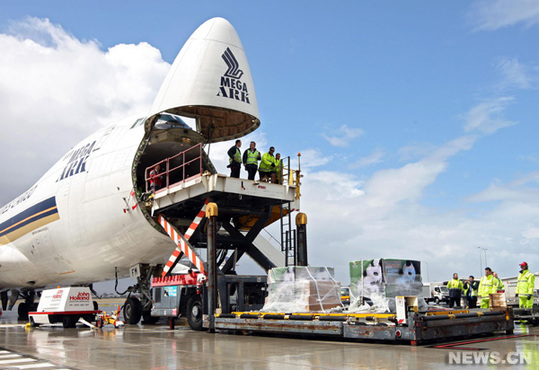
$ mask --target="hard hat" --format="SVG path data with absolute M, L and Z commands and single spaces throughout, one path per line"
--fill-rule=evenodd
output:
M 518 265 L 520 266 L 527 266 L 528 265 L 527 262 L 523 262 Z

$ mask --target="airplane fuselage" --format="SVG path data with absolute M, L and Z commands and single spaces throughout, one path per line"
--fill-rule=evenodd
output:
M 172 241 L 153 227 L 144 216 L 137 204 L 133 190 L 132 168 L 135 155 L 144 136 L 143 120 L 127 119 L 122 122 L 101 129 L 78 144 L 57 162 L 29 191 L 0 209 L 0 287 L 43 286 L 54 284 L 77 284 L 114 278 L 116 266 L 123 274 L 130 267 L 142 261 L 146 263 L 161 263 L 174 248 Z

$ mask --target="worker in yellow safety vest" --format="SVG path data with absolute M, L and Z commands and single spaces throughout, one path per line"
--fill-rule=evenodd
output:
M 248 180 L 255 180 L 255 176 L 257 172 L 258 168 L 258 161 L 261 160 L 261 156 L 260 152 L 256 148 L 256 143 L 253 141 L 250 142 L 250 147 L 244 152 L 243 157 L 243 163 L 248 174 Z
M 499 277 L 498 276 L 497 272 L 493 272 L 493 275 L 497 285 L 496 286 L 497 293 L 502 293 L 505 291 L 505 287 L 503 283 Z
M 523 262 L 519 265 L 521 269 L 518 277 L 515 297 L 519 297 L 519 308 L 533 308 L 533 295 L 535 280 L 535 275 L 529 271 L 528 264 L 525 262 Z
M 273 171 L 275 174 L 275 183 L 282 184 L 282 161 L 280 158 L 280 153 L 277 153 L 274 160 L 275 164 L 274 171 Z
M 463 282 L 458 279 L 458 275 L 459 274 L 455 273 L 453 275 L 453 279 L 448 282 L 447 287 L 449 291 L 449 306 L 450 308 L 454 307 L 454 305 L 460 306 L 460 302 L 461 296 L 463 289 Z
M 259 167 L 260 181 L 266 181 L 270 178 L 270 182 L 275 183 L 275 174 L 274 170 L 275 166 L 275 159 L 274 155 L 275 147 L 270 147 L 268 152 L 263 155 Z
M 466 295 L 468 303 L 468 308 L 476 308 L 477 306 L 477 302 L 478 292 L 479 282 L 475 280 L 473 275 L 470 275 L 469 278 L 468 284 L 469 288 Z
M 229 158 L 229 164 L 228 166 L 231 170 L 230 178 L 231 177 L 239 178 L 242 158 L 240 149 L 242 144 L 241 140 L 236 140 L 235 145 L 228 150 L 227 154 Z
M 463 303 L 460 305 L 466 308 L 468 308 L 469 307 L 467 303 L 467 298 L 470 292 L 471 287 L 470 289 L 469 283 L 468 281 L 464 281 L 463 284 L 463 288 L 462 293 L 463 291 L 463 295 L 461 298 L 461 302 Z
M 497 292 L 497 283 L 494 278 L 492 274 L 492 269 L 489 267 L 485 267 L 485 276 L 482 277 L 480 281 L 478 294 L 480 299 L 480 308 L 489 308 L 489 295 Z

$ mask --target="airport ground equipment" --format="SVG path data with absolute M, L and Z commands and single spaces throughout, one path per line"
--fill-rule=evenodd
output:
M 512 312 L 506 308 L 497 309 L 451 310 L 435 310 L 423 312 L 416 312 L 417 297 L 401 297 L 405 303 L 404 308 L 396 313 L 318 313 L 314 312 L 304 313 L 235 312 L 216 315 L 215 322 L 215 330 L 220 331 L 264 333 L 273 333 L 285 335 L 303 335 L 319 337 L 327 337 L 343 340 L 383 341 L 389 343 L 407 343 L 412 345 L 423 344 L 430 341 L 445 340 L 452 338 L 485 334 L 501 331 L 512 333 L 514 328 Z M 204 327 L 208 327 L 208 320 L 204 316 Z
M 266 294 L 266 276 L 242 276 L 236 274 L 236 265 L 243 257 L 248 256 L 265 271 L 273 267 L 303 264 L 307 264 L 306 241 L 306 216 L 300 212 L 296 218 L 297 229 L 292 229 L 292 213 L 299 209 L 299 171 L 290 170 L 290 158 L 284 160 L 282 183 L 270 183 L 230 177 L 209 172 L 203 164 L 205 160 L 201 151 L 188 149 L 189 153 L 177 155 L 173 158 L 185 157 L 181 164 L 171 165 L 172 159 L 167 158 L 161 161 L 167 170 L 163 174 L 165 186 L 154 193 L 145 206 L 144 211 L 174 242 L 176 246 L 161 273 L 150 266 L 136 266 L 132 269 L 139 281 L 137 294 L 130 297 L 124 306 L 124 313 L 127 323 L 137 323 L 143 315 L 146 322 L 162 317 L 174 318 L 184 314 L 193 329 L 198 330 L 202 329 L 202 312 L 207 312 L 208 307 L 217 307 L 226 314 L 235 310 L 249 310 L 262 308 Z M 265 227 L 280 220 L 281 251 L 259 234 Z M 170 179 L 171 168 L 182 173 L 189 173 L 182 166 L 194 166 L 197 170 L 178 182 Z M 188 273 L 169 275 L 179 263 L 187 267 Z M 209 205 L 219 210 L 215 217 L 207 217 Z M 208 304 L 212 297 L 219 300 L 216 304 Z M 215 281 L 210 281 L 212 275 Z
M 96 324 L 95 326 L 91 324 L 85 323 L 87 325 L 93 328 L 101 328 L 106 325 L 109 324 L 113 325 L 116 328 L 122 327 L 126 323 L 122 320 L 120 320 L 121 309 L 118 305 L 118 309 L 108 314 L 104 311 L 99 314 L 97 318 Z
M 532 308 L 519 308 L 517 307 L 513 308 L 514 315 L 514 319 L 520 321 L 525 321 L 530 323 L 533 325 L 539 325 L 539 306 L 535 303 Z
M 37 326 L 43 324 L 47 324 L 62 323 L 64 328 L 68 328 L 75 327 L 80 318 L 90 322 L 95 322 L 97 314 L 102 313 L 96 308 L 97 304 L 92 302 L 90 288 L 86 287 L 65 287 L 63 288 L 49 289 L 43 291 L 36 311 L 28 313 L 31 326 Z
M 192 330 L 202 330 L 202 314 L 208 310 L 208 288 L 201 282 L 201 278 L 206 276 L 192 271 L 187 274 L 180 274 L 163 277 L 156 277 L 152 279 L 152 292 L 153 304 L 151 312 L 152 317 L 165 317 L 171 319 L 185 316 Z M 225 303 L 232 310 L 257 310 L 263 308 L 266 285 L 266 276 L 245 276 L 232 274 L 221 276 L 218 281 L 220 295 L 224 295 L 228 298 Z

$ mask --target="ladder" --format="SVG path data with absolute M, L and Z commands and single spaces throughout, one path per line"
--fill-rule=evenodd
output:
M 296 230 L 292 226 L 292 220 L 291 203 L 287 202 L 280 206 L 280 212 L 281 242 L 281 250 L 285 256 L 285 266 L 293 266 L 297 265 L 296 248 Z

